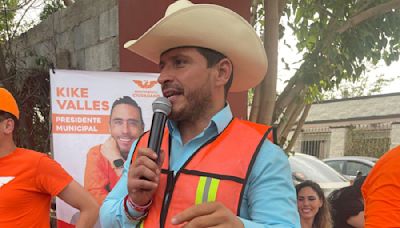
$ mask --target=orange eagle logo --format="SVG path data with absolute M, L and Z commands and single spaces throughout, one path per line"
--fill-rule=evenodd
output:
M 134 83 L 139 87 L 143 89 L 149 89 L 153 87 L 157 84 L 157 81 L 153 80 L 133 80 Z

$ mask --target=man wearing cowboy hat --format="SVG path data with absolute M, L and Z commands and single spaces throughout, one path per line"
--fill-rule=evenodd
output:
M 161 84 L 163 94 L 172 104 L 172 110 L 169 116 L 161 147 L 162 153 L 158 159 L 156 153 L 147 147 L 149 136 L 148 132 L 134 143 L 127 160 L 122 177 L 113 190 L 104 201 L 100 214 L 102 227 L 130 227 L 134 225 L 141 227 L 221 227 L 300 227 L 290 169 L 286 155 L 281 150 L 266 139 L 268 127 L 234 118 L 226 101 L 227 91 L 245 91 L 257 85 L 263 78 L 267 70 L 267 59 L 262 43 L 252 27 L 240 16 L 228 9 L 217 5 L 207 4 L 193 4 L 186 0 L 178 0 L 169 6 L 164 17 L 138 39 L 125 44 L 126 48 L 160 65 L 160 75 L 157 81 Z

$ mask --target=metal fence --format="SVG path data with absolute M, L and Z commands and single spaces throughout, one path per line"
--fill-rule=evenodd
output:
M 346 146 L 345 155 L 367 156 L 376 157 L 380 157 L 384 153 L 390 149 L 391 139 L 390 133 L 391 133 L 391 123 L 376 123 L 378 124 L 359 125 L 351 126 L 349 129 L 349 137 L 347 141 Z
M 351 125 L 347 127 L 347 133 L 343 141 L 345 142 L 343 154 L 346 155 L 379 157 L 390 149 L 391 141 L 391 123 L 375 123 L 371 124 L 365 124 Z M 300 136 L 298 145 L 301 152 L 307 154 L 323 159 L 330 156 L 331 132 L 330 128 L 313 128 L 304 130 Z
M 302 153 L 311 155 L 321 159 L 328 157 L 329 153 L 330 145 L 330 137 L 331 133 L 329 128 L 319 128 L 317 129 L 309 129 L 301 135 L 300 140 L 301 140 L 300 149 Z

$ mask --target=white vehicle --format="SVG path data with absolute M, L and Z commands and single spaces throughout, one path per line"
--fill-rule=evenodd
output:
M 343 176 L 332 168 L 317 158 L 316 157 L 300 153 L 289 154 L 289 163 L 291 167 L 292 171 L 292 175 L 293 181 L 295 185 L 305 180 L 311 180 L 319 184 L 327 197 L 333 190 L 345 187 L 350 185 L 350 181 Z

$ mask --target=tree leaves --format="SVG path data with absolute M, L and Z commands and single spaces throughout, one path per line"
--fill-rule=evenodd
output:
M 382 58 L 387 65 L 399 59 L 400 47 L 400 10 L 400 0 L 339 0 L 335 1 L 327 0 L 287 0 L 287 6 L 284 11 L 285 15 L 288 19 L 288 26 L 293 30 L 298 42 L 296 46 L 299 52 L 303 54 L 302 63 L 289 82 L 283 93 L 279 95 L 275 105 L 264 107 L 269 110 L 273 110 L 272 121 L 279 121 L 265 124 L 277 124 L 280 120 L 284 120 L 285 110 L 292 104 L 295 97 L 304 99 L 307 104 L 323 98 L 322 93 L 338 87 L 342 81 L 349 81 L 354 82 L 360 79 L 366 71 L 365 63 L 377 64 Z M 253 98 L 259 103 L 252 107 L 258 107 L 269 97 L 273 96 L 274 91 L 268 91 L 262 86 L 258 86 Z M 260 119 L 252 110 L 251 121 Z M 269 114 L 264 110 L 259 110 L 259 115 Z M 286 139 L 286 135 L 279 136 L 279 138 Z M 265 9 L 267 14 L 270 9 Z M 280 142 L 282 146 L 286 142 Z M 272 52 L 276 50 L 266 50 Z

